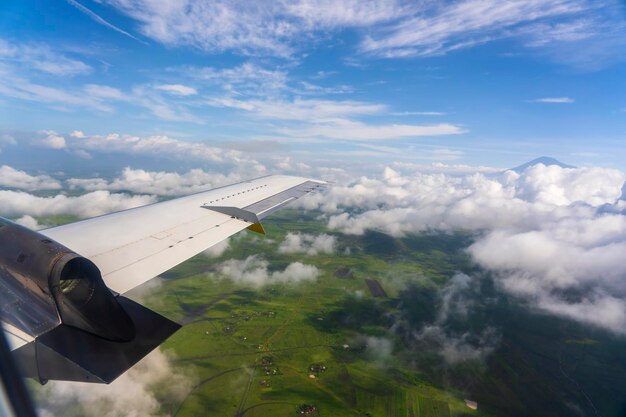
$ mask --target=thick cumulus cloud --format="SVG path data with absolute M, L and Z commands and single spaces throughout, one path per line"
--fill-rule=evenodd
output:
M 271 272 L 268 269 L 269 263 L 255 254 L 243 260 L 238 260 L 232 259 L 224 262 L 218 267 L 218 271 L 224 276 L 229 278 L 238 283 L 251 284 L 255 286 L 261 286 L 267 284 L 283 282 L 297 282 L 315 280 L 320 274 L 319 270 L 314 266 L 296 262 L 289 264 L 284 270 Z
M 305 207 L 322 209 L 329 214 L 329 227 L 351 234 L 362 234 L 368 229 L 377 229 L 395 236 L 428 230 L 469 230 L 478 232 L 477 240 L 468 250 L 476 262 L 494 272 L 503 289 L 526 300 L 542 310 L 606 328 L 619 333 L 626 333 L 626 267 L 622 259 L 626 249 L 626 202 L 620 200 L 625 177 L 621 171 L 593 167 L 567 168 L 537 164 L 520 173 L 512 171 L 490 174 L 480 173 L 453 175 L 404 171 L 386 168 L 380 178 L 363 177 L 350 184 L 334 186 L 324 195 L 314 195 L 301 203 Z
M 27 215 L 25 215 L 15 220 L 15 223 L 19 224 L 32 230 L 38 230 L 44 228 L 45 226 L 38 223 L 37 219 L 36 219 L 31 216 Z
M 280 245 L 278 249 L 279 253 L 305 253 L 309 255 L 316 255 L 320 253 L 330 254 L 334 252 L 336 243 L 336 237 L 326 234 L 314 235 L 303 233 L 288 233 L 284 240 Z
M 46 190 L 57 190 L 62 188 L 60 182 L 47 175 L 31 175 L 23 171 L 15 169 L 6 165 L 0 166 L 0 187 L 21 189 L 29 191 Z
M 110 385 L 93 384 L 59 381 L 51 381 L 43 387 L 37 390 L 38 397 L 39 415 L 43 417 L 50 417 L 62 415 L 68 416 L 137 417 L 158 417 L 167 415 L 161 410 L 161 404 L 165 402 L 180 403 L 191 390 L 194 378 L 183 371 L 172 366 L 170 358 L 158 349 L 151 353 Z M 155 388 L 159 390 L 159 399 L 152 393 Z
M 183 174 L 174 172 L 154 171 L 148 171 L 141 169 L 134 169 L 127 167 L 122 172 L 120 176 L 110 181 L 99 178 L 88 179 L 74 178 L 68 179 L 67 183 L 71 189 L 80 189 L 88 191 L 102 190 L 117 191 L 129 191 L 135 193 L 160 195 L 165 196 L 175 196 L 186 195 L 242 181 L 245 177 L 242 173 L 232 172 L 226 175 L 214 172 L 207 172 L 201 169 L 193 169 Z
M 587 168 L 571 169 L 539 164 L 521 173 L 510 171 L 490 175 L 479 173 L 457 176 L 440 173 L 402 172 L 386 168 L 380 178 L 362 177 L 350 184 L 333 186 L 326 195 L 314 195 L 300 203 L 306 208 L 319 208 L 332 214 L 329 225 L 333 228 L 352 234 L 361 234 L 368 229 L 378 229 L 395 236 L 432 229 L 466 229 L 475 230 L 503 228 L 535 229 L 545 223 L 568 217 L 575 213 L 581 216 L 593 217 L 597 206 L 612 204 L 619 198 L 625 177 L 620 171 L 600 168 Z M 349 214 L 338 207 L 352 209 Z
M 41 197 L 24 192 L 4 190 L 0 190 L 0 216 L 7 217 L 27 216 L 38 217 L 43 217 L 57 215 L 70 215 L 82 218 L 86 218 L 145 205 L 157 201 L 154 196 L 141 195 L 115 194 L 105 191 L 96 191 L 78 196 L 68 196 L 61 194 L 50 197 Z

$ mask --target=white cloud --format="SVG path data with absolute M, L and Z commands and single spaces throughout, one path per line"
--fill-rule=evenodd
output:
M 300 262 L 293 262 L 286 267 L 284 271 L 275 271 L 270 276 L 270 280 L 273 282 L 297 282 L 315 280 L 320 274 L 319 270 L 315 266 L 304 264 Z
M 304 44 L 327 38 L 340 30 L 353 29 L 361 38 L 360 51 L 381 57 L 431 56 L 509 37 L 518 37 L 522 44 L 533 48 L 558 43 L 584 41 L 590 38 L 603 38 L 606 21 L 598 7 L 586 0 L 523 0 L 499 2 L 488 2 L 480 0 L 459 0 L 447 2 L 414 2 L 399 0 L 339 0 L 275 2 L 213 1 L 196 1 L 186 0 L 175 3 L 156 3 L 149 0 L 128 1 L 124 0 L 108 0 L 107 3 L 139 22 L 143 34 L 168 46 L 191 46 L 201 50 L 213 52 L 233 51 L 245 55 L 293 56 Z
M 626 333 L 626 268 L 622 259 L 626 249 L 626 202 L 619 200 L 626 175 L 620 171 L 593 167 L 567 168 L 538 164 L 520 173 L 509 171 L 491 174 L 471 173 L 466 175 L 416 172 L 411 167 L 395 166 L 406 173 L 387 168 L 379 178 L 362 177 L 350 184 L 333 186 L 326 193 L 307 197 L 299 203 L 304 207 L 318 207 L 330 214 L 328 226 L 346 233 L 361 234 L 370 229 L 377 229 L 395 236 L 428 230 L 472 230 L 480 233 L 468 251 L 475 261 L 496 274 L 498 284 L 508 292 L 524 299 L 531 305 L 542 310 L 606 328 L 619 333 Z
M 212 100 L 208 103 L 217 106 L 233 108 L 247 111 L 264 118 L 283 120 L 294 120 L 311 122 L 335 120 L 336 118 L 361 115 L 369 115 L 378 113 L 386 109 L 385 105 L 363 102 L 346 100 L 341 101 L 314 99 L 306 99 L 296 98 L 292 101 L 278 100 L 241 100 L 228 97 L 210 99 Z
M 51 75 L 64 77 L 90 73 L 92 69 L 90 66 L 78 60 L 70 58 L 44 44 L 23 44 L 11 43 L 0 39 L 0 62 L 5 62 L 17 65 L 27 70 L 34 70 Z
M 444 173 L 450 175 L 456 175 L 472 173 L 495 173 L 503 171 L 503 169 L 486 166 L 475 166 L 463 164 L 448 164 L 440 162 L 434 162 L 430 164 L 417 164 L 410 162 L 392 162 L 391 168 L 396 169 L 402 172 L 405 171 L 413 172 L 418 171 L 424 173 Z
M 466 295 L 470 293 L 473 282 L 471 277 L 462 273 L 456 273 L 446 284 L 441 290 L 439 294 L 440 298 L 440 304 L 437 315 L 437 322 L 442 323 L 446 322 L 450 316 L 455 316 L 466 317 L 471 303 L 471 298 Z
M 443 116 L 447 114 L 448 113 L 443 112 L 429 111 L 405 111 L 403 112 L 395 112 L 391 113 L 392 115 L 397 116 L 409 116 L 413 115 L 428 116 Z
M 160 195 L 165 196 L 177 196 L 186 195 L 242 181 L 245 177 L 245 173 L 235 170 L 226 175 L 214 172 L 206 172 L 200 169 L 193 169 L 184 174 L 179 174 L 174 172 L 150 171 L 125 167 L 120 176 L 108 182 L 101 178 L 84 179 L 72 178 L 66 181 L 71 189 L 80 189 L 88 191 L 102 190 L 117 191 L 129 191 L 135 193 Z
M 0 216 L 9 217 L 29 215 L 35 217 L 44 217 L 56 215 L 71 215 L 83 218 L 93 217 L 111 212 L 123 210 L 156 202 L 156 197 L 143 195 L 131 196 L 124 194 L 112 194 L 107 191 L 97 191 L 74 197 L 69 197 L 61 194 L 50 197 L 41 197 L 23 192 L 0 190 Z
M 77 107 L 85 107 L 94 110 L 109 112 L 113 110 L 108 106 L 99 99 L 95 97 L 86 96 L 84 91 L 75 91 L 52 87 L 31 81 L 21 74 L 19 70 L 14 69 L 4 66 L 0 66 L 0 95 L 6 96 L 22 100 L 38 102 L 53 105 L 59 105 Z
M 620 190 L 625 178 L 624 174 L 617 170 L 597 168 L 585 168 L 571 169 L 539 164 L 520 174 L 510 171 L 490 176 L 478 173 L 461 176 L 456 175 L 412 173 L 406 175 L 387 167 L 381 178 L 371 179 L 364 176 L 350 185 L 336 185 L 330 188 L 326 194 L 310 196 L 302 203 L 310 207 L 314 204 L 331 213 L 338 213 L 337 207 L 355 207 L 359 210 L 354 214 L 343 213 L 330 216 L 329 226 L 350 233 L 362 233 L 367 229 L 379 229 L 394 235 L 431 229 L 465 229 L 478 230 L 502 227 L 523 228 L 537 227 L 545 221 L 554 221 L 577 213 L 581 215 L 593 215 L 595 206 L 614 203 L 620 195 Z
M 304 0 L 289 2 L 201 1 L 197 2 L 188 0 L 172 3 L 157 3 L 146 0 L 131 2 L 120 0 L 109 0 L 108 3 L 139 22 L 142 34 L 170 46 L 188 45 L 206 51 L 218 51 L 233 50 L 245 54 L 264 54 L 280 56 L 287 56 L 291 54 L 297 42 L 304 39 L 312 39 L 311 32 L 346 27 L 363 27 L 395 18 L 406 9 L 398 6 L 398 2 L 391 0 L 342 0 L 315 2 Z
M 509 292 L 531 300 L 543 310 L 607 328 L 619 333 L 626 333 L 626 286 L 624 282 L 626 271 L 623 260 L 623 254 L 626 249 L 626 216 L 621 215 L 574 216 L 541 225 L 541 229 L 525 231 L 495 230 L 469 247 L 469 252 L 478 263 L 496 272 L 503 287 Z
M 108 86 L 104 85 L 92 84 L 88 84 L 84 86 L 85 93 L 97 99 L 114 100 L 123 100 L 128 99 L 121 90 Z
M 13 136 L 6 134 L 1 134 L 0 137 L 0 145 L 15 145 L 18 143 L 17 142 Z
M 571 98 L 567 97 L 547 97 L 543 98 L 535 99 L 534 102 L 542 103 L 559 104 L 570 104 L 575 102 L 575 100 Z
M 192 78 L 196 81 L 219 87 L 223 90 L 235 94 L 240 94 L 257 95 L 265 97 L 280 91 L 287 89 L 287 83 L 288 79 L 286 71 L 277 68 L 271 69 L 264 68 L 252 62 L 247 62 L 238 66 L 230 68 L 200 67 L 185 67 L 174 69 L 180 72 L 184 75 Z
M 432 349 L 438 352 L 449 365 L 453 365 L 467 361 L 481 361 L 494 351 L 500 339 L 491 327 L 476 336 L 466 332 L 459 335 L 449 334 L 439 325 L 426 325 L 420 332 L 415 335 L 416 339 L 430 344 Z
M 191 96 L 197 94 L 197 89 L 180 84 L 163 84 L 165 85 L 160 85 L 155 88 L 169 93 L 174 95 L 181 96 Z
M 95 13 L 91 10 L 74 0 L 65 0 L 70 4 L 75 7 L 82 12 L 98 23 L 128 37 L 143 43 L 143 42 L 138 39 L 129 33 L 107 21 L 100 16 Z
M 461 134 L 467 132 L 462 128 L 455 125 L 444 123 L 433 125 L 402 125 L 398 124 L 382 125 L 375 125 L 347 120 L 336 119 L 329 123 L 322 123 L 308 127 L 300 128 L 286 128 L 278 130 L 283 134 L 296 137 L 317 137 L 348 140 L 383 140 L 410 137 L 453 135 Z
M 153 392 L 153 386 L 158 385 L 163 390 L 160 394 L 169 400 L 177 404 L 185 398 L 192 389 L 194 378 L 181 370 L 174 367 L 171 363 L 171 359 L 158 349 L 156 349 L 112 383 L 108 385 L 61 381 L 51 381 L 44 386 L 35 388 L 39 391 L 38 412 L 43 417 L 51 417 L 61 415 L 68 415 L 68 410 L 76 411 L 82 415 L 89 417 L 101 416 L 110 417 L 122 416 L 137 417 L 161 417 L 165 415 L 162 410 L 161 398 L 157 398 Z
M 38 175 L 34 176 L 22 171 L 18 170 L 6 165 L 0 166 L 0 187 L 15 188 L 29 191 L 46 190 L 58 190 L 62 188 L 61 183 L 47 175 Z
M 424 5 L 417 13 L 402 20 L 396 24 L 381 28 L 371 35 L 367 36 L 361 45 L 363 51 L 385 57 L 427 56 L 444 54 L 450 51 L 465 48 L 510 36 L 523 25 L 536 22 L 541 19 L 572 16 L 586 9 L 588 4 L 582 0 L 539 0 L 488 2 L 480 0 L 463 0 L 442 4 Z
M 224 254 L 227 249 L 229 249 L 229 239 L 226 239 L 214 245 L 208 249 L 203 252 L 207 257 L 211 258 L 215 258 L 219 257 Z
M 321 253 L 330 254 L 335 251 L 336 239 L 334 236 L 326 234 L 315 235 L 298 233 L 288 233 L 283 241 L 278 248 L 279 253 L 305 253 L 313 256 Z
M 185 122 L 203 124 L 204 122 L 201 118 L 193 114 L 187 106 L 179 102 L 173 102 L 163 97 L 158 90 L 146 85 L 137 85 L 132 88 L 131 97 L 131 103 L 142 107 L 148 110 L 155 116 L 163 120 L 178 122 Z
M 148 136 L 144 137 L 112 133 L 107 135 L 95 135 L 82 138 L 74 138 L 66 144 L 70 150 L 77 150 L 81 149 L 90 152 L 113 153 L 117 152 L 126 154 L 163 157 L 175 159 L 218 162 L 227 162 L 235 164 L 242 164 L 249 172 L 263 172 L 265 168 L 257 162 L 246 157 L 244 153 L 234 150 L 226 150 L 203 143 L 184 141 L 164 136 Z
M 70 137 L 77 138 L 82 138 L 86 137 L 84 133 L 82 131 L 78 130 L 75 130 L 70 133 Z
M 290 263 L 283 271 L 278 271 L 270 272 L 268 269 L 269 263 L 256 255 L 252 255 L 244 260 L 237 260 L 233 259 L 223 262 L 218 269 L 220 273 L 236 282 L 246 284 L 251 284 L 257 286 L 279 282 L 298 282 L 312 280 L 316 279 L 319 275 L 319 271 L 315 266 L 303 264 L 299 262 Z
M 356 343 L 365 346 L 366 354 L 373 362 L 379 366 L 385 366 L 392 357 L 393 351 L 393 341 L 385 337 L 367 336 L 361 336 L 356 338 Z
M 64 149 L 66 146 L 66 142 L 64 137 L 60 135 L 53 131 L 43 131 L 39 132 L 42 136 L 35 139 L 34 143 L 42 147 L 54 149 Z
M 25 215 L 15 220 L 15 223 L 19 224 L 32 230 L 37 230 L 41 229 L 45 227 L 44 225 L 39 224 L 37 220 L 31 216 L 27 215 Z

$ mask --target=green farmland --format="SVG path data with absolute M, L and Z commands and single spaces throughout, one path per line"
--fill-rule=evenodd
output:
M 234 237 L 220 257 L 198 255 L 131 294 L 159 313 L 186 325 L 162 345 L 176 373 L 184 375 L 190 387 L 181 395 L 171 395 L 167 379 L 147 386 L 161 407 L 152 415 L 241 417 L 285 417 L 303 415 L 321 417 L 567 416 L 572 415 L 614 417 L 626 416 L 626 340 L 621 336 L 531 309 L 499 289 L 493 277 L 470 262 L 465 250 L 474 238 L 466 233 L 426 233 L 398 238 L 372 231 L 357 237 L 326 229 L 326 220 L 317 214 L 287 209 L 266 221 L 266 238 L 247 231 Z M 233 260 L 240 262 L 253 256 L 267 279 L 296 262 L 317 268 L 317 278 L 292 282 L 293 277 L 256 285 L 227 277 L 222 266 Z M 288 232 L 333 235 L 337 241 L 332 253 L 285 253 L 279 249 Z M 68 417 L 90 415 L 77 404 L 61 408 Z M 451 292 L 460 275 L 468 283 L 461 291 Z M 465 399 L 479 403 L 477 411 L 467 406 Z M 54 396 L 45 401 L 40 397 L 43 404 L 53 404 Z M 369 289 L 382 287 L 373 297 Z M 379 284 L 368 287 L 366 280 L 375 281 Z
M 372 354 L 362 339 L 367 336 L 381 337 L 389 334 L 389 324 L 379 316 L 381 311 L 394 310 L 395 297 L 413 276 L 428 277 L 434 282 L 444 282 L 449 272 L 459 268 L 465 260 L 464 256 L 451 257 L 443 262 L 399 261 L 375 252 L 376 236 L 339 239 L 336 251 L 345 255 L 328 255 L 280 254 L 277 249 L 287 232 L 316 233 L 327 232 L 320 221 L 301 221 L 302 214 L 296 211 L 288 211 L 267 223 L 268 238 L 263 239 L 251 233 L 232 239 L 228 250 L 219 259 L 210 259 L 201 254 L 165 275 L 162 285 L 146 299 L 147 305 L 168 317 L 186 325 L 162 346 L 165 351 L 174 351 L 176 366 L 193 368 L 195 386 L 181 404 L 162 404 L 165 410 L 177 416 L 215 415 L 226 416 L 296 416 L 301 404 L 312 404 L 316 409 L 308 415 L 331 416 L 447 417 L 452 413 L 476 414 L 464 405 L 463 396 L 429 383 L 417 372 L 406 371 L 401 358 L 391 352 L 381 361 L 373 360 Z M 235 283 L 220 276 L 214 266 L 227 259 L 243 259 L 257 253 L 269 261 L 270 268 L 282 269 L 294 260 L 317 266 L 321 275 L 314 281 L 272 284 L 258 287 Z M 380 281 L 391 298 L 373 299 L 364 280 L 367 275 Z M 334 273 L 341 268 L 348 268 L 354 273 L 350 279 L 337 278 Z M 323 363 L 327 371 L 313 375 L 309 369 L 311 363 Z

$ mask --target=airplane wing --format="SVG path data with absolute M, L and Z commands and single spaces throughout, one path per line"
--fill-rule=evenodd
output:
M 0 292 L 5 294 L 0 303 L 5 333 L 26 374 L 40 380 L 61 379 L 109 383 L 176 331 L 180 326 L 123 296 L 128 291 L 244 229 L 264 233 L 260 220 L 294 200 L 322 186 L 324 182 L 293 176 L 268 176 L 229 186 L 35 232 L 27 230 L 9 222 L 0 222 L 0 245 L 8 255 L 0 261 Z
M 262 178 L 155 204 L 106 215 L 40 231 L 45 235 L 93 261 L 100 270 L 107 287 L 116 292 L 122 294 L 162 273 L 246 228 L 261 231 L 259 220 L 293 200 L 321 186 L 321 182 L 298 177 L 282 176 L 269 176 Z

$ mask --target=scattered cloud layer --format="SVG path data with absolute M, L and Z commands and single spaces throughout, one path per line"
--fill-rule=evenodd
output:
M 79 60 L 71 58 L 54 50 L 45 44 L 32 43 L 30 44 L 16 44 L 0 39 L 0 63 L 14 64 L 17 67 L 36 71 L 50 75 L 68 77 L 89 73 L 94 69 L 85 63 Z
M 58 180 L 54 179 L 48 175 L 31 175 L 23 171 L 18 170 L 6 165 L 2 165 L 0 168 L 0 187 L 19 189 L 28 191 L 47 190 L 58 190 L 62 188 L 61 184 Z
M 114 191 L 129 191 L 135 193 L 165 196 L 176 196 L 185 195 L 207 190 L 221 186 L 236 183 L 246 179 L 242 174 L 235 171 L 226 175 L 216 172 L 206 172 L 201 169 L 193 169 L 182 175 L 174 172 L 150 171 L 125 167 L 120 176 L 110 181 L 99 178 L 86 179 L 80 178 L 70 178 L 66 182 L 70 189 L 75 189 L 89 191 L 103 190 Z
M 262 2 L 252 5 L 244 1 L 224 2 L 200 2 L 182 1 L 174 5 L 159 4 L 145 0 L 110 0 L 105 2 L 138 22 L 141 32 L 148 37 L 169 46 L 190 46 L 206 52 L 234 51 L 246 55 L 293 56 L 303 42 L 325 37 L 330 33 L 348 29 L 355 30 L 360 36 L 360 50 L 364 53 L 380 57 L 433 56 L 505 38 L 518 37 L 521 44 L 530 47 L 538 47 L 557 42 L 574 42 L 602 36 L 604 19 L 588 0 L 537 0 L 490 2 L 475 0 L 458 0 L 446 2 L 413 2 L 398 0 L 374 0 L 362 1 L 350 0 L 315 2 L 304 0 L 293 2 Z
M 73 131 L 70 135 L 65 135 L 52 131 L 39 131 L 31 140 L 32 145 L 59 150 L 65 150 L 83 157 L 90 158 L 92 153 L 105 154 L 120 154 L 189 161 L 202 161 L 239 167 L 239 172 L 246 172 L 250 175 L 262 175 L 266 168 L 261 164 L 247 156 L 244 152 L 212 146 L 201 142 L 191 142 L 172 138 L 162 135 L 145 136 L 125 135 L 114 133 L 103 135 L 87 135 L 81 131 Z M 188 176 L 196 175 L 199 171 L 192 171 Z M 132 172 L 128 172 L 128 176 L 132 176 Z
M 155 196 L 140 195 L 114 194 L 107 191 L 96 191 L 77 196 L 68 196 L 61 194 L 49 197 L 43 197 L 19 191 L 0 190 L 0 216 L 7 217 L 29 216 L 36 217 L 44 217 L 58 215 L 69 215 L 81 218 L 93 217 L 104 214 L 136 207 L 156 202 Z
M 526 25 L 548 17 L 567 17 L 587 9 L 588 5 L 584 1 L 570 0 L 543 0 L 488 2 L 477 0 L 463 0 L 423 7 L 419 11 L 397 23 L 383 28 L 377 33 L 366 37 L 362 44 L 362 49 L 367 52 L 389 57 L 423 56 L 438 55 L 512 36 Z
M 294 2 L 263 2 L 253 3 L 242 1 L 193 2 L 187 0 L 168 5 L 141 0 L 136 1 L 110 0 L 106 2 L 139 22 L 141 32 L 146 36 L 170 46 L 189 45 L 204 51 L 218 52 L 232 50 L 245 54 L 266 54 L 278 56 L 290 56 L 294 50 L 294 43 L 310 36 L 316 31 L 331 30 L 342 27 L 363 27 L 395 18 L 405 10 L 398 2 L 390 0 L 368 0 L 364 1 L 350 0 L 314 2 L 307 0 L 301 0 Z
M 284 241 L 279 245 L 278 250 L 279 252 L 288 254 L 293 253 L 305 253 L 309 255 L 316 255 L 320 253 L 329 254 L 333 253 L 335 251 L 336 241 L 336 237 L 326 234 L 314 235 L 303 233 L 288 233 L 286 236 Z
M 538 164 L 518 173 L 511 171 L 489 174 L 450 175 L 438 173 L 411 172 L 410 167 L 397 166 L 405 173 L 387 168 L 379 179 L 363 177 L 350 184 L 333 186 L 326 195 L 314 195 L 301 202 L 302 207 L 321 208 L 329 213 L 329 227 L 349 234 L 362 234 L 369 229 L 378 229 L 395 236 L 430 230 L 472 230 L 480 233 L 468 251 L 476 262 L 495 273 L 499 284 L 508 292 L 522 298 L 540 309 L 622 333 L 626 332 L 626 286 L 623 279 L 626 272 L 621 256 L 626 248 L 626 203 L 620 199 L 625 178 L 621 171 L 593 167 L 567 168 Z
M 236 282 L 250 285 L 259 286 L 273 283 L 286 282 L 297 282 L 315 280 L 319 275 L 319 270 L 314 266 L 296 262 L 290 264 L 283 270 L 270 272 L 268 269 L 269 263 L 257 255 L 253 255 L 243 260 L 232 259 L 224 262 L 218 267 L 218 271 L 224 276 L 229 278 Z
M 60 415 L 71 416 L 138 417 L 160 417 L 166 414 L 160 409 L 163 401 L 170 401 L 176 404 L 180 403 L 191 390 L 194 379 L 185 372 L 172 366 L 170 357 L 164 354 L 160 349 L 156 349 L 112 383 L 108 385 L 58 381 L 51 381 L 44 386 L 36 388 L 42 395 L 38 396 L 38 412 L 43 417 L 51 417 Z M 158 400 L 154 395 L 153 390 L 155 386 L 159 386 L 162 391 Z

